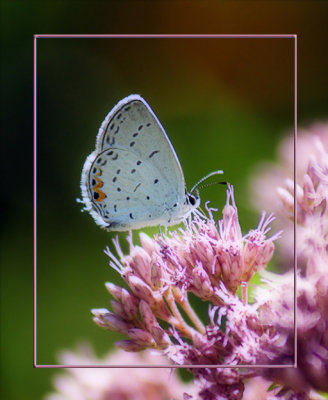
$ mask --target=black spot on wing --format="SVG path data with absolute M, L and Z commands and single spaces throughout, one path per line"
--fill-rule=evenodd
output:
M 141 183 L 139 183 L 139 185 L 138 183 L 133 191 L 133 192 L 137 192 L 135 191 L 140 187 Z
M 110 144 L 108 145 L 113 146 L 115 143 L 115 139 L 114 137 L 110 137 L 108 134 L 106 137 L 106 140 L 107 144 Z
M 149 158 L 151 158 L 156 154 L 160 152 L 157 150 L 153 151 L 151 154 L 150 152 Z
M 112 160 L 116 160 L 118 158 L 118 154 L 112 150 L 111 150 L 107 152 L 106 151 L 106 155 L 110 157 L 111 157 Z

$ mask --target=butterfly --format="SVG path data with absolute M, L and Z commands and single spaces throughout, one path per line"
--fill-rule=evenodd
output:
M 87 158 L 83 167 L 81 180 L 82 202 L 97 224 L 109 231 L 124 231 L 150 226 L 161 225 L 165 226 L 177 224 L 186 219 L 200 204 L 200 197 L 187 192 L 183 172 L 174 149 L 161 124 L 147 102 L 140 95 L 130 95 L 119 102 L 108 114 L 102 124 L 97 135 L 96 148 Z M 207 176 L 223 171 L 217 171 Z

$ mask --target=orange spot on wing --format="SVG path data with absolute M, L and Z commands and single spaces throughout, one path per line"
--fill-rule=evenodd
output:
M 94 185 L 93 189 L 97 194 L 98 192 L 99 196 L 95 201 L 100 202 L 105 199 L 106 196 L 105 193 L 100 190 L 101 186 L 102 188 L 104 184 L 99 178 L 95 177 L 96 183 L 97 181 L 96 185 Z M 99 176 L 100 174 L 101 173 L 96 174 Z

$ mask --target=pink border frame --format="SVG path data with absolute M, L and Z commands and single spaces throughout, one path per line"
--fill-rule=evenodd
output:
M 37 131 L 37 50 L 37 39 L 40 38 L 288 38 L 294 40 L 294 183 L 294 200 L 296 197 L 296 163 L 297 127 L 297 34 L 198 34 L 90 34 L 34 34 L 34 81 L 33 92 L 34 102 L 34 168 L 34 299 L 33 354 L 33 364 L 34 368 L 219 368 L 288 368 L 292 367 L 297 368 L 297 321 L 296 296 L 297 284 L 296 235 L 296 219 L 297 205 L 294 201 L 294 339 L 294 364 L 286 365 L 242 365 L 238 366 L 226 365 L 172 365 L 168 366 L 156 365 L 110 365 L 106 366 L 102 365 L 37 365 L 37 345 L 36 343 L 37 329 L 36 327 L 37 319 L 36 298 L 37 294 L 37 283 L 36 279 L 37 273 L 37 183 L 36 171 L 37 165 L 36 157 L 37 145 L 36 139 Z

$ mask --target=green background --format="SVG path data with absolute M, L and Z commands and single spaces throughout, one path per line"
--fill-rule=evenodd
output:
M 188 188 L 210 171 L 220 169 L 225 171 L 224 178 L 233 184 L 243 233 L 257 224 L 259 214 L 253 210 L 248 191 L 249 174 L 260 160 L 275 159 L 275 148 L 283 134 L 293 128 L 293 39 L 46 39 L 38 40 L 37 203 L 38 329 L 37 329 L 38 364 L 55 364 L 57 351 L 74 348 L 82 339 L 90 342 L 100 355 L 120 336 L 102 331 L 91 320 L 90 308 L 108 307 L 110 298 L 103 285 L 107 281 L 122 282 L 110 267 L 103 251 L 115 235 L 101 230 L 75 200 L 80 195 L 79 180 L 85 157 L 94 149 L 96 135 L 102 121 L 111 108 L 122 98 L 133 93 L 141 94 L 151 106 L 164 127 L 180 159 Z M 5 211 L 2 222 L 1 276 L 1 392 L 4 399 L 38 399 L 50 390 L 52 370 L 33 369 L 33 160 L 33 34 L 56 33 L 297 33 L 299 49 L 299 123 L 303 124 L 327 117 L 327 4 L 323 2 L 223 2 L 215 6 L 209 2 L 124 2 L 38 2 L 2 1 L 2 111 L 5 142 L 1 152 L 4 163 L 1 188 Z M 225 199 L 225 187 L 214 186 L 201 190 L 202 200 L 210 200 L 212 206 L 222 209 Z M 147 229 L 150 235 L 158 229 Z

